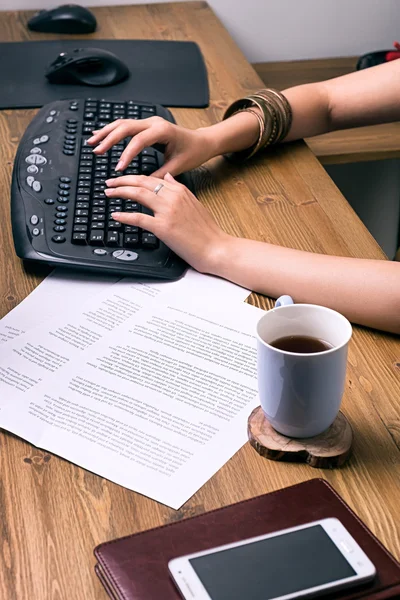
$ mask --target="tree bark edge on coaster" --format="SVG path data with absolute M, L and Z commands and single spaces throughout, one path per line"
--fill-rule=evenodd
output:
M 353 433 L 351 425 L 343 413 L 339 412 L 333 424 L 324 432 L 320 435 L 308 438 L 289 438 L 277 432 L 267 420 L 260 406 L 253 410 L 248 419 L 248 438 L 251 445 L 260 455 L 271 460 L 281 461 L 304 462 L 315 468 L 336 468 L 342 466 L 349 458 L 352 452 L 353 438 Z

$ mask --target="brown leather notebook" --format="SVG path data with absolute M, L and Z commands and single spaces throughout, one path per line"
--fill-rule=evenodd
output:
M 306 482 L 177 522 L 101 544 L 94 550 L 97 561 L 96 572 L 110 597 L 116 600 L 178 600 L 182 598 L 168 572 L 168 561 L 175 557 L 321 519 L 332 517 L 338 518 L 349 531 L 377 568 L 377 576 L 374 582 L 346 592 L 342 591 L 322 596 L 326 600 L 356 600 L 385 600 L 389 598 L 400 598 L 400 564 L 394 559 L 337 494 L 331 486 L 321 479 L 314 479 Z

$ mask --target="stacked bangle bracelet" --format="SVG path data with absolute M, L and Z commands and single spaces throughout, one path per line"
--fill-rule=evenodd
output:
M 257 92 L 242 99 L 235 101 L 226 111 L 223 117 L 224 120 L 240 112 L 250 112 L 257 117 L 259 124 L 259 136 L 257 142 L 249 148 L 242 151 L 231 154 L 228 158 L 237 162 L 248 159 L 259 151 L 271 145 L 281 142 L 287 135 L 290 129 L 292 121 L 292 110 L 288 101 L 285 96 L 276 90 L 272 89 L 265 89 Z

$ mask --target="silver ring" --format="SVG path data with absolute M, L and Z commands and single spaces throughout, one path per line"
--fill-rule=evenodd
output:
M 161 183 L 159 184 L 154 188 L 153 193 L 157 195 L 159 192 L 164 186 L 164 185 L 165 184 Z

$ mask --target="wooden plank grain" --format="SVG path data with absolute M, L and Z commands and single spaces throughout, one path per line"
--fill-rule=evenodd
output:
M 184 518 L 246 498 L 318 476 L 326 478 L 390 550 L 400 559 L 400 525 L 397 519 L 400 475 L 399 433 L 400 429 L 400 362 L 398 338 L 357 327 L 350 347 L 349 364 L 343 410 L 356 431 L 354 456 L 344 469 L 328 472 L 301 465 L 274 463 L 261 458 L 247 444 L 177 512 L 110 482 L 4 432 L 0 436 L 0 515 L 3 523 L 0 549 L 0 597 L 9 600 L 33 599 L 76 600 L 107 597 L 93 572 L 94 560 L 92 552 L 95 545 L 106 540 Z M 343 255 L 383 258 L 383 253 L 304 143 L 298 142 L 267 153 L 246 165 L 235 167 L 218 157 L 196 171 L 197 195 L 212 212 L 220 225 L 230 233 L 308 250 Z M 207 63 L 210 87 L 210 105 L 206 110 L 180 108 L 172 110 L 178 122 L 189 127 L 205 126 L 218 121 L 229 101 L 261 86 L 262 82 L 205 2 L 182 2 L 178 3 L 95 8 L 99 28 L 90 38 L 195 40 L 199 45 Z M 35 267 L 26 272 L 14 254 L 10 228 L 9 193 L 12 165 L 19 140 L 35 111 L 0 111 L 0 181 L 2 193 L 0 216 L 3 226 L 0 238 L 0 315 L 5 314 L 39 282 L 46 272 Z M 64 37 L 27 31 L 26 23 L 33 11 L 1 13 L 0 40 L 5 41 L 59 39 Z M 263 308 L 271 307 L 272 299 L 253 294 L 250 302 Z

